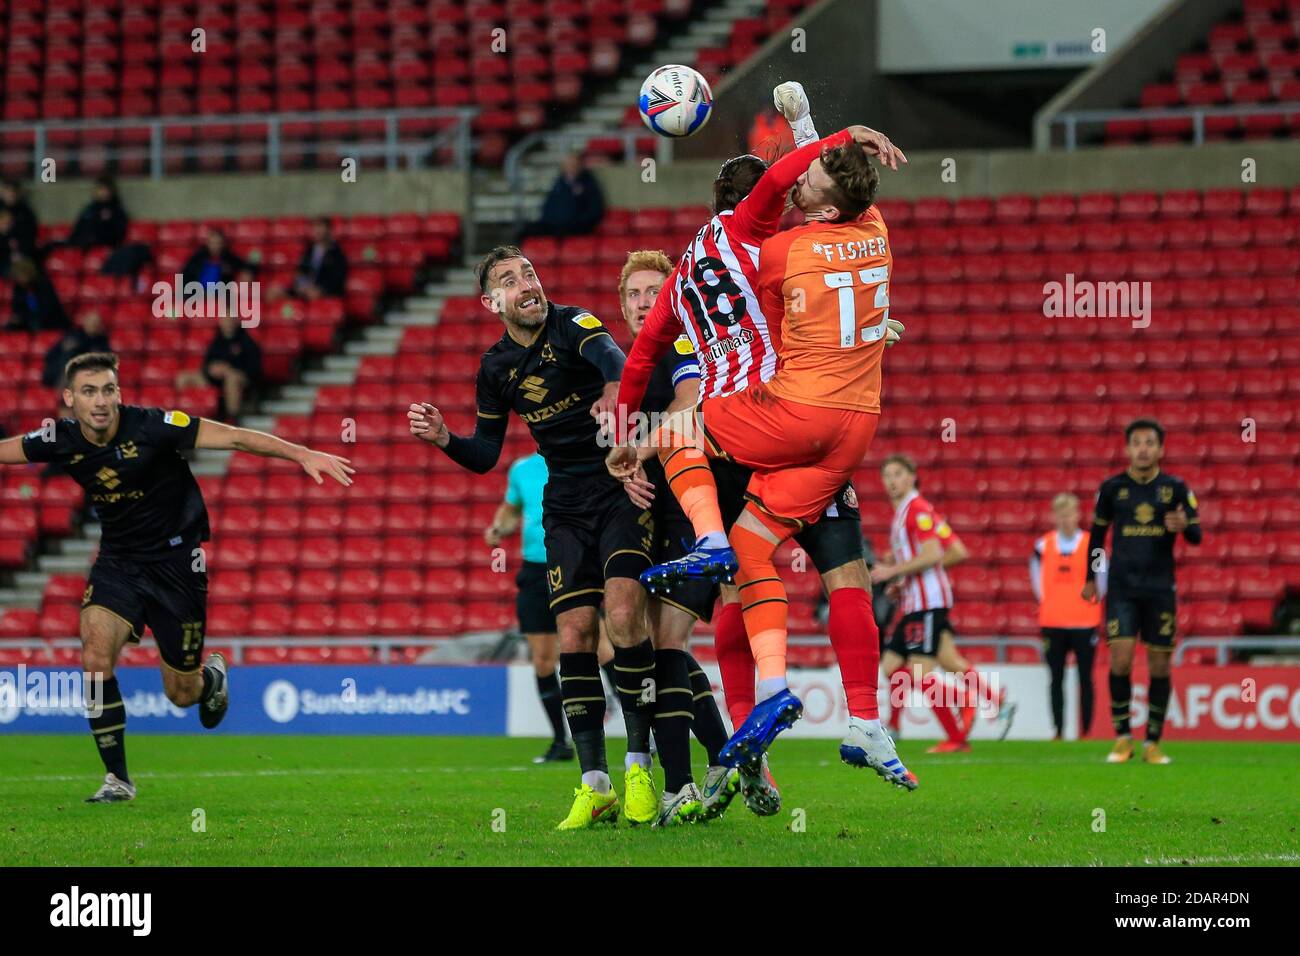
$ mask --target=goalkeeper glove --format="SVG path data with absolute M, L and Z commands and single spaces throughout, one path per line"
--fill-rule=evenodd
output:
M 885 338 L 885 346 L 888 348 L 900 341 L 905 328 L 904 324 L 899 321 L 892 319 L 887 319 L 887 330 Z
M 820 139 L 811 118 L 809 101 L 801 83 L 794 81 L 787 81 L 774 88 L 773 97 L 775 108 L 781 112 L 791 127 L 795 140 L 796 146 L 802 146 Z

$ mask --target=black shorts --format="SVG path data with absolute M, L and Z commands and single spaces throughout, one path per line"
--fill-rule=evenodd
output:
M 1172 648 L 1176 638 L 1176 603 L 1174 591 L 1152 594 L 1126 594 L 1110 592 L 1106 595 L 1106 629 L 1107 641 L 1139 638 L 1146 644 L 1157 647 Z
M 620 481 L 604 472 L 582 477 L 550 476 L 543 495 L 543 522 L 550 610 L 556 615 L 575 608 L 601 605 L 605 582 L 608 578 L 636 578 L 650 566 L 654 535 L 652 514 L 633 505 Z
M 181 548 L 176 555 L 157 561 L 142 561 L 101 554 L 90 571 L 81 608 L 99 607 L 122 619 L 131 627 L 130 643 L 139 643 L 146 626 L 152 631 L 162 662 L 171 669 L 183 673 L 192 673 L 200 669 L 205 636 L 208 584 L 206 571 L 193 570 L 194 558 L 189 549 Z
M 516 608 L 520 632 L 524 634 L 551 634 L 557 631 L 555 617 L 549 605 L 550 598 L 547 587 L 547 567 L 545 563 L 525 561 L 516 577 L 518 589 L 516 597 Z
M 807 555 L 820 575 L 864 557 L 861 520 L 857 497 L 851 483 L 847 482 L 836 494 L 819 519 L 794 536 L 797 544 Z M 729 531 L 747 504 L 746 491 L 752 472 L 746 467 L 726 459 L 712 459 L 711 464 L 718 490 L 719 505 L 725 528 Z
M 693 526 L 668 486 L 662 468 L 657 459 L 651 457 L 644 464 L 648 479 L 656 487 L 651 512 L 654 524 L 653 561 L 657 564 L 681 558 L 690 551 L 695 539 Z M 707 581 L 692 581 L 674 585 L 666 591 L 656 593 L 652 598 L 679 608 L 699 619 L 709 622 L 721 588 Z
M 912 655 L 933 657 L 937 655 L 942 634 L 946 632 L 950 635 L 954 633 L 948 617 L 948 609 L 934 609 L 904 615 L 897 621 L 891 637 L 884 649 L 896 653 L 905 658 Z

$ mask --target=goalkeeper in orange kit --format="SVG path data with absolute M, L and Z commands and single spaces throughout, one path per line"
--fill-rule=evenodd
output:
M 707 399 L 694 409 L 673 415 L 660 429 L 655 439 L 668 482 L 690 519 L 699 540 L 686 557 L 650 568 L 640 578 L 649 587 L 691 578 L 735 576 L 758 671 L 758 704 L 721 753 L 724 764 L 755 767 L 776 735 L 800 717 L 803 707 L 786 684 L 787 597 L 772 558 L 780 544 L 818 516 L 861 462 L 871 444 L 879 414 L 881 360 L 888 332 L 888 283 L 892 261 L 884 222 L 872 206 L 879 178 L 860 145 L 852 143 L 825 149 L 797 182 L 793 196 L 807 223 L 766 239 L 759 254 L 760 304 L 766 316 L 782 315 L 779 369 L 770 380 L 727 396 Z M 748 503 L 727 539 L 718 507 L 716 484 L 700 454 L 727 457 L 754 471 L 747 492 Z M 635 451 L 628 449 L 611 458 L 611 471 L 635 472 Z

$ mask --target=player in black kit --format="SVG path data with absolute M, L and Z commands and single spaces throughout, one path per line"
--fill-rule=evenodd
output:
M 223 718 L 228 705 L 228 665 L 220 653 L 203 660 L 207 595 L 206 559 L 200 544 L 209 538 L 208 517 L 200 489 L 180 451 L 198 448 L 234 450 L 295 461 L 319 484 L 326 474 L 346 486 L 352 484 L 347 460 L 291 444 L 271 435 L 189 416 L 182 411 L 121 404 L 116 354 L 91 352 L 74 358 L 66 365 L 63 400 L 74 416 L 0 443 L 0 464 L 56 463 L 86 490 L 102 522 L 102 542 L 83 597 L 80 625 L 83 668 L 89 679 L 103 681 L 97 698 L 88 690 L 91 729 L 106 769 L 105 783 L 87 802 L 110 803 L 133 800 L 137 791 L 127 772 L 125 744 L 126 712 L 114 669 L 123 646 L 139 642 L 146 626 L 152 630 L 159 651 L 165 694 L 179 708 L 198 705 L 201 725 L 213 729 Z
M 477 268 L 483 306 L 500 316 L 507 330 L 483 356 L 477 379 L 477 420 L 472 437 L 451 434 L 437 408 L 427 403 L 411 406 L 408 415 L 412 434 L 443 449 L 458 464 L 482 475 L 498 463 L 511 411 L 523 418 L 548 466 L 549 478 L 542 501 L 550 605 L 555 614 L 561 643 L 560 672 L 565 711 L 583 775 L 570 812 L 558 829 L 578 829 L 616 820 L 621 810 L 635 823 L 663 823 L 650 772 L 650 736 L 655 704 L 655 653 L 645 633 L 645 595 L 637 577 L 650 565 L 654 531 L 650 513 L 634 505 L 605 468 L 598 418 L 612 413 L 625 357 L 599 319 L 586 309 L 549 302 L 533 266 L 518 248 L 504 245 L 490 251 Z M 614 648 L 618 692 L 628 730 L 625 806 L 621 809 L 607 770 L 604 728 L 605 704 L 596 652 L 599 630 L 597 609 L 603 603 L 606 628 Z M 658 736 L 662 759 L 684 747 L 665 746 L 662 728 Z M 689 723 L 668 731 L 689 737 Z
M 1143 758 L 1147 763 L 1166 764 L 1171 760 L 1158 746 L 1171 690 L 1171 660 L 1176 634 L 1174 543 L 1180 533 L 1194 546 L 1202 541 L 1196 497 L 1181 479 L 1159 471 L 1164 444 L 1164 429 L 1153 419 L 1136 419 L 1125 428 L 1129 469 L 1104 481 L 1098 492 L 1090 538 L 1088 568 L 1083 597 L 1096 601 L 1095 573 L 1100 559 L 1104 562 L 1106 533 L 1113 525 L 1112 553 L 1108 568 L 1105 621 L 1111 660 L 1109 681 L 1112 719 L 1118 739 L 1107 761 L 1122 764 L 1135 754 L 1130 732 L 1131 672 L 1136 639 L 1140 638 L 1147 647 L 1150 677 L 1148 697 L 1149 712 Z

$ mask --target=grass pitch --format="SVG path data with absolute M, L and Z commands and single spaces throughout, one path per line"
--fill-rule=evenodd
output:
M 0 865 L 976 865 L 1294 865 L 1300 862 L 1300 745 L 1172 742 L 1172 766 L 1105 765 L 1108 743 L 979 743 L 970 755 L 925 756 L 923 741 L 900 741 L 900 753 L 921 780 L 921 789 L 908 794 L 838 762 L 836 741 L 781 740 L 773 750 L 773 769 L 785 802 L 779 816 L 760 820 L 737 799 L 724 817 L 708 824 L 665 830 L 619 825 L 561 834 L 552 829 L 567 811 L 578 773 L 576 764 L 532 766 L 540 741 L 496 738 L 138 737 L 128 740 L 131 765 L 140 796 L 132 805 L 84 805 L 102 775 L 89 736 L 0 736 Z M 610 740 L 611 766 L 619 762 L 619 740 Z M 703 752 L 696 750 L 697 775 L 702 776 Z

